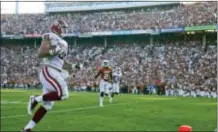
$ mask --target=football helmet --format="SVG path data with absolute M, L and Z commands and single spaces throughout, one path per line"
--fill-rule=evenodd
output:
M 67 23 L 65 21 L 61 20 L 56 20 L 51 27 L 51 31 L 56 34 L 58 35 L 62 35 L 60 34 L 65 33 L 65 31 L 68 27 Z
M 102 65 L 102 67 L 109 67 L 109 61 L 107 60 L 103 60 Z

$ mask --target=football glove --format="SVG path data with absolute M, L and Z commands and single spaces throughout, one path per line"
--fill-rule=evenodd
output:
M 50 55 L 55 55 L 59 54 L 62 49 L 61 49 L 59 45 L 56 45 L 54 49 L 52 49 L 49 51 Z

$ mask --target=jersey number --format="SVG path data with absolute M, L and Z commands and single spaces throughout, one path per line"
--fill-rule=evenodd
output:
M 105 73 L 103 78 L 107 80 L 108 78 L 109 80 L 109 74 L 107 73 Z
M 114 77 L 115 81 L 116 82 L 120 82 L 120 77 L 116 76 Z

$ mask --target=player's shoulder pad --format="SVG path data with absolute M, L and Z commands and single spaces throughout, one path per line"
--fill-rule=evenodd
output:
M 46 33 L 42 35 L 42 39 L 47 40 L 51 40 L 52 38 L 52 40 L 56 39 L 60 39 L 59 38 L 56 34 L 52 33 Z
M 59 43 L 61 46 L 62 47 L 66 47 L 67 48 L 68 47 L 68 43 L 63 39 L 61 39 L 60 38 Z
M 105 70 L 103 69 L 105 68 L 101 67 L 97 70 L 100 71 Z
M 99 70 L 101 72 L 103 72 L 107 69 L 105 67 L 101 67 Z

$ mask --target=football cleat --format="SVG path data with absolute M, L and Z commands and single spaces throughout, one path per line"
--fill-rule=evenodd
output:
M 28 104 L 27 109 L 29 115 L 32 115 L 32 112 L 34 108 L 35 108 L 38 103 L 35 99 L 35 96 L 31 95 L 33 96 L 30 96 Z
M 100 104 L 100 107 L 103 107 L 103 104 Z
M 29 129 L 23 130 L 25 129 L 21 130 L 21 132 L 32 132 L 31 129 Z

